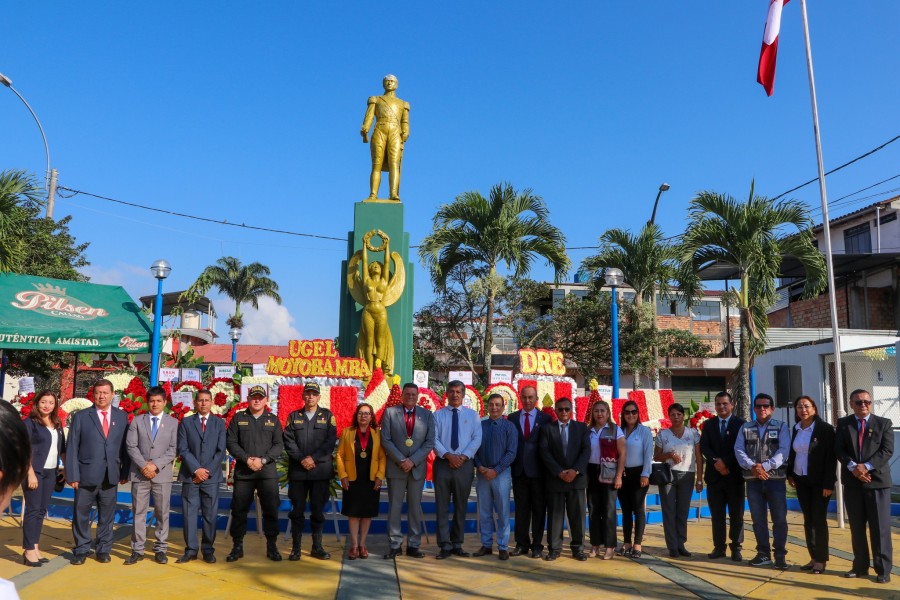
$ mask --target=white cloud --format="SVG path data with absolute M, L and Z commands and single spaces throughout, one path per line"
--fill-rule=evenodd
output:
M 242 311 L 244 322 L 243 333 L 239 343 L 244 344 L 253 344 L 286 345 L 290 339 L 302 339 L 300 332 L 293 326 L 295 319 L 285 306 L 276 304 L 274 300 L 262 297 L 259 301 L 259 310 L 254 310 L 251 306 Z

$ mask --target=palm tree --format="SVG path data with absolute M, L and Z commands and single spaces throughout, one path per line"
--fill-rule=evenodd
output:
M 654 291 L 658 290 L 662 298 L 683 297 L 690 305 L 700 289 L 700 283 L 694 270 L 685 268 L 681 261 L 682 251 L 679 246 L 666 240 L 660 228 L 652 223 L 646 223 L 637 235 L 618 228 L 607 230 L 600 238 L 600 247 L 598 253 L 585 259 L 581 268 L 593 276 L 602 276 L 608 268 L 617 268 L 621 270 L 627 283 L 635 290 L 634 304 L 640 308 L 645 301 L 655 302 Z M 634 388 L 638 388 L 640 373 L 635 371 Z M 655 340 L 656 328 L 655 318 L 651 317 L 653 336 Z M 673 288 L 673 282 L 679 289 Z
M 236 305 L 234 314 L 226 322 L 231 327 L 243 328 L 243 322 L 241 312 L 241 305 L 248 302 L 253 308 L 258 309 L 258 300 L 262 297 L 268 297 L 280 304 L 281 298 L 278 292 L 278 284 L 269 277 L 271 271 L 268 267 L 258 262 L 242 265 L 239 259 L 232 257 L 222 257 L 213 265 L 207 266 L 191 289 L 199 290 L 201 295 L 211 288 L 216 287 L 220 292 L 234 301 Z
M 804 299 L 819 294 L 826 287 L 826 271 L 823 256 L 814 245 L 809 229 L 813 224 L 808 211 L 798 200 L 773 201 L 755 194 L 753 181 L 748 199 L 742 203 L 731 196 L 705 191 L 692 200 L 689 209 L 690 224 L 681 240 L 687 257 L 697 267 L 716 261 L 733 265 L 739 272 L 740 286 L 735 295 L 735 303 L 740 310 L 740 347 L 735 392 L 739 417 L 750 417 L 749 375 L 755 353 L 763 352 L 768 321 L 766 312 L 776 301 L 776 284 L 783 256 L 793 256 L 803 266 L 806 276 L 803 291 Z
M 14 219 L 14 212 L 21 204 L 40 204 L 39 196 L 41 192 L 33 177 L 21 170 L 6 170 L 0 173 L 0 272 L 5 272 L 10 270 L 20 254 L 19 242 L 12 237 L 20 232 L 11 232 L 11 223 Z
M 558 284 L 568 271 L 570 262 L 565 250 L 565 237 L 561 230 L 550 223 L 548 209 L 543 199 L 528 189 L 518 192 L 508 183 L 493 185 L 487 200 L 477 191 L 466 192 L 458 196 L 449 204 L 441 205 L 433 219 L 433 231 L 423 240 L 419 250 L 420 259 L 429 271 L 436 288 L 445 289 L 448 275 L 455 266 L 465 264 L 474 266 L 486 293 L 485 328 L 483 350 L 483 365 L 485 378 L 490 374 L 496 294 L 502 283 L 496 269 L 502 262 L 517 277 L 524 277 L 529 273 L 533 262 L 537 257 L 543 257 L 554 270 L 554 280 Z

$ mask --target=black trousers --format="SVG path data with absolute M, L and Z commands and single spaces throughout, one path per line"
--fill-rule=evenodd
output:
M 829 555 L 829 532 L 827 522 L 827 509 L 830 498 L 823 497 L 823 486 L 810 484 L 808 477 L 793 475 L 797 497 L 804 517 L 804 528 L 807 547 L 810 556 L 814 561 L 823 563 L 827 562 Z
M 599 482 L 599 465 L 589 463 L 587 468 L 588 486 L 587 492 L 590 534 L 591 546 L 605 546 L 609 548 L 615 548 L 617 544 L 616 536 L 617 520 L 616 507 L 617 491 L 612 484 L 603 483 Z
M 891 497 L 890 488 L 872 489 L 864 489 L 854 486 L 844 485 L 844 499 L 850 523 L 852 548 L 854 556 L 852 569 L 859 574 L 866 573 L 869 567 L 870 554 L 866 538 L 867 525 L 870 538 L 873 563 L 877 575 L 890 575 L 892 567 L 892 549 L 890 503 Z
M 280 502 L 277 478 L 268 479 L 235 479 L 233 489 L 231 515 L 232 519 L 230 533 L 235 544 L 241 543 L 247 531 L 247 521 L 248 513 L 255 491 L 258 497 L 263 519 L 263 530 L 266 538 L 275 538 L 278 534 L 278 510 Z
M 731 550 L 740 550 L 744 539 L 744 519 L 745 487 L 743 479 L 720 480 L 707 486 L 707 501 L 710 512 L 712 525 L 712 536 L 714 549 L 724 551 L 726 544 L 726 509 L 730 522 L 727 529 Z
M 291 523 L 292 536 L 298 537 L 302 535 L 305 525 L 305 512 L 308 500 L 309 506 L 311 531 L 313 535 L 322 535 L 325 520 L 324 509 L 329 497 L 330 479 L 318 479 L 314 480 L 289 480 L 288 493 L 292 506 L 289 516 Z
M 642 466 L 624 468 L 622 487 L 618 491 L 618 499 L 622 512 L 622 523 L 624 543 L 628 544 L 641 545 L 646 525 L 646 507 L 645 502 L 649 487 L 640 487 L 641 472 L 644 470 Z M 632 530 L 634 534 L 632 539 Z
M 34 548 L 39 544 L 43 521 L 46 516 L 50 498 L 53 492 L 56 480 L 56 469 L 48 469 L 44 468 L 41 474 L 36 474 L 38 485 L 36 489 L 30 490 L 24 483 L 22 487 L 25 504 L 25 513 L 23 519 L 23 549 L 30 550 Z
M 182 482 L 181 492 L 183 512 L 183 525 L 186 553 L 198 555 L 198 543 L 197 539 L 198 519 L 202 515 L 202 544 L 201 548 L 204 555 L 214 553 L 214 545 L 216 537 L 216 528 L 218 512 L 219 482 L 215 482 L 208 479 L 198 485 L 188 481 Z
M 96 504 L 97 510 L 97 521 L 95 550 L 97 554 L 110 553 L 113 539 L 113 524 L 116 506 L 118 482 L 111 483 L 106 482 L 102 484 L 90 486 L 81 484 L 75 492 L 74 510 L 72 527 L 75 545 L 74 550 L 74 555 L 84 555 L 89 552 L 91 544 L 91 526 L 90 515 L 92 507 Z
M 560 553 L 562 548 L 564 514 L 568 519 L 570 538 L 570 546 L 573 555 L 581 551 L 584 543 L 585 505 L 585 489 L 572 489 L 564 492 L 548 491 L 546 495 L 548 510 L 548 544 L 550 553 Z
M 545 479 L 541 477 L 529 477 L 523 476 L 513 477 L 513 490 L 515 509 L 515 544 L 518 548 L 542 551 L 546 514 Z

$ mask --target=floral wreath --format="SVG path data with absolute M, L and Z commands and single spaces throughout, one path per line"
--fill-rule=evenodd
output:
M 484 391 L 483 398 L 485 402 L 493 394 L 499 394 L 503 397 L 506 404 L 505 414 L 510 414 L 519 409 L 520 405 L 519 395 L 514 387 L 508 383 L 504 382 L 500 382 L 489 385 Z
M 466 385 L 462 405 L 474 410 L 482 417 L 486 414 L 483 400 L 481 395 L 476 388 L 470 385 Z M 446 390 L 442 397 L 442 406 L 446 406 L 447 404 Z
M 439 395 L 428 387 L 419 387 L 419 392 L 418 405 L 429 410 L 429 411 L 434 412 L 438 410 L 444 406 Z
M 702 410 L 694 413 L 690 418 L 689 423 L 691 428 L 696 429 L 700 431 L 703 429 L 705 422 L 715 416 L 710 411 L 706 410 Z

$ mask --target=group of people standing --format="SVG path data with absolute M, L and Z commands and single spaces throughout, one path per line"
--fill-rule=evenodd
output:
M 646 498 L 654 462 L 667 464 L 669 473 L 659 485 L 666 547 L 670 557 L 687 556 L 687 524 L 692 494 L 706 483 L 714 546 L 708 558 L 742 561 L 744 502 L 748 500 L 757 550 L 749 565 L 786 569 L 787 515 L 786 484 L 797 489 L 810 561 L 800 568 L 820 575 L 829 559 L 827 508 L 835 486 L 838 460 L 851 527 L 854 562 L 846 577 L 866 577 L 870 562 L 868 528 L 877 583 L 889 583 L 892 565 L 890 499 L 893 434 L 891 421 L 871 414 L 872 399 L 864 389 L 849 395 L 854 414 L 839 420 L 836 429 L 820 418 L 814 399 L 803 395 L 795 401 L 795 426 L 773 418 L 774 400 L 764 392 L 753 399 L 753 421 L 738 419 L 730 393 L 721 391 L 715 398 L 716 417 L 705 422 L 701 435 L 685 425 L 685 408 L 675 403 L 667 411 L 672 425 L 655 436 L 640 421 L 637 403 L 625 402 L 617 426 L 605 401 L 593 404 L 587 425 L 574 420 L 572 400 L 560 397 L 554 405 L 556 420 L 537 408 L 537 390 L 529 386 L 520 390 L 521 409 L 504 418 L 505 399 L 497 393 L 488 397 L 486 420 L 464 405 L 465 385 L 455 380 L 447 386 L 447 405 L 434 413 L 418 405 L 418 386 L 404 384 L 399 405 L 386 408 L 379 429 L 372 406 L 362 402 L 338 442 L 334 415 L 319 404 L 320 388 L 314 381 L 304 385 L 304 407 L 289 414 L 285 426 L 267 409 L 267 392 L 261 385 L 249 389 L 248 409 L 237 413 L 228 426 L 211 415 L 212 395 L 201 389 L 195 397 L 195 413 L 181 422 L 164 413 L 165 391 L 155 386 L 147 392 L 148 411 L 129 422 L 125 413 L 112 405 L 113 386 L 102 379 L 93 386 L 94 407 L 73 414 L 67 440 L 57 416 L 59 401 L 50 391 L 37 394 L 27 428 L 33 456 L 26 476 L 23 563 L 37 567 L 46 562 L 39 550 L 40 529 L 53 487 L 64 478 L 75 489 L 73 565 L 83 564 L 91 549 L 89 512 L 97 506 L 96 560 L 109 563 L 117 486 L 130 480 L 135 523 L 127 565 L 144 559 L 147 515 L 151 496 L 157 521 L 154 560 L 166 564 L 170 500 L 175 457 L 183 458 L 179 476 L 184 514 L 185 553 L 176 562 L 214 561 L 219 488 L 226 449 L 235 461 L 230 532 L 233 544 L 227 562 L 242 559 L 248 509 L 255 495 L 261 508 L 269 560 L 283 560 L 276 545 L 280 499 L 276 463 L 287 453 L 292 545 L 289 560 L 299 560 L 308 503 L 312 536 L 311 557 L 330 559 L 322 543 L 325 507 L 335 473 L 332 458 L 337 443 L 336 468 L 350 531 L 349 560 L 368 558 L 367 537 L 372 518 L 378 515 L 382 484 L 388 486 L 388 560 L 399 556 L 406 536 L 406 556 L 422 559 L 422 497 L 429 455 L 434 451 L 433 476 L 437 514 L 437 559 L 471 556 L 463 547 L 469 495 L 475 481 L 481 542 L 475 556 L 491 555 L 495 543 L 500 561 L 516 555 L 555 561 L 562 553 L 564 521 L 568 519 L 570 554 L 577 560 L 623 556 L 640 559 L 646 522 Z M 617 499 L 622 511 L 623 545 L 617 542 Z M 515 531 L 511 544 L 510 493 L 514 499 Z M 402 532 L 402 507 L 407 505 L 407 534 Z M 588 517 L 590 549 L 585 546 L 585 513 Z M 198 522 L 202 519 L 202 536 L 198 545 Z

